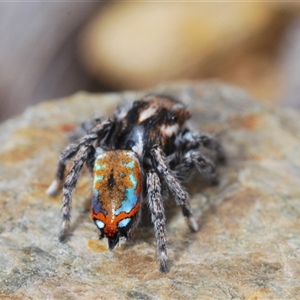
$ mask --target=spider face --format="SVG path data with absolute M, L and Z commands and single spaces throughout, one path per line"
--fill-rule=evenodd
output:
M 140 166 L 137 155 L 133 151 L 127 150 L 113 150 L 111 151 L 103 151 L 96 156 L 94 165 L 93 174 L 94 179 L 93 184 L 93 195 L 91 211 L 91 215 L 96 225 L 101 233 L 100 238 L 104 237 L 108 238 L 108 245 L 111 250 L 117 245 L 121 237 L 127 238 L 128 234 L 131 230 L 138 219 L 138 215 L 141 202 L 141 195 L 142 187 Z
M 113 250 L 121 238 L 127 238 L 139 219 L 142 200 L 146 202 L 150 212 L 156 239 L 159 264 L 162 272 L 167 272 L 167 258 L 164 204 L 164 199 L 170 190 L 176 204 L 180 207 L 189 227 L 193 231 L 198 231 L 198 225 L 192 214 L 189 203 L 187 191 L 183 188 L 182 183 L 195 174 L 194 169 L 215 183 L 216 179 L 215 164 L 200 151 L 204 147 L 215 153 L 216 161 L 221 162 L 225 160 L 223 149 L 217 141 L 208 134 L 192 131 L 185 122 L 190 118 L 190 113 L 183 104 L 169 97 L 154 95 L 150 95 L 129 105 L 124 105 L 117 108 L 112 118 L 99 118 L 83 123 L 79 129 L 75 131 L 74 136 L 83 136 L 75 142 L 67 146 L 61 153 L 57 171 L 56 178 L 46 192 L 50 195 L 56 195 L 63 185 L 62 227 L 59 240 L 64 240 L 69 231 L 72 196 L 84 164 L 88 167 L 93 177 L 93 194 L 91 210 L 91 216 L 100 232 L 100 239 L 107 237 L 109 249 Z M 68 174 L 64 177 L 66 165 L 72 159 L 74 163 Z

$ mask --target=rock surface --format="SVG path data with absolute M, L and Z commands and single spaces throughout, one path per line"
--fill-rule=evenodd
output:
M 167 210 L 168 251 L 170 260 L 170 272 L 166 274 L 159 273 L 155 255 L 156 246 L 151 224 L 143 222 L 130 241 L 111 252 L 107 250 L 106 242 L 97 240 L 98 233 L 89 215 L 90 179 L 86 171 L 82 176 L 74 197 L 72 219 L 73 229 L 71 238 L 64 244 L 59 243 L 57 238 L 60 222 L 61 197 L 51 198 L 45 195 L 45 190 L 52 181 L 56 168 L 58 152 L 66 145 L 66 134 L 77 124 L 93 116 L 111 113 L 118 102 L 126 100 L 134 100 L 144 94 L 140 92 L 96 95 L 80 93 L 60 101 L 47 102 L 28 109 L 20 116 L 1 124 L 0 144 L 0 299 L 221 299 L 297 299 L 300 293 L 300 138 L 299 113 L 276 109 L 253 99 L 241 90 L 214 82 L 187 82 L 159 86 L 151 91 L 175 96 L 188 105 L 193 113 L 193 127 L 216 134 L 222 142 L 228 154 L 228 164 L 220 169 L 220 184 L 214 187 L 192 188 L 191 203 L 195 216 L 201 227 L 198 233 L 190 233 L 178 208 L 170 200 Z

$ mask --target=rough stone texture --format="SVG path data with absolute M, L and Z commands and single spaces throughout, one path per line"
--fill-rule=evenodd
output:
M 168 246 L 170 261 L 170 273 L 160 274 L 155 254 L 156 248 L 151 224 L 144 221 L 134 235 L 133 239 L 112 252 L 108 251 L 105 241 L 97 241 L 98 233 L 89 215 L 90 179 L 87 172 L 83 174 L 74 197 L 72 218 L 73 232 L 66 244 L 59 243 L 57 238 L 60 222 L 61 197 L 51 198 L 45 195 L 45 190 L 54 177 L 58 153 L 66 143 L 66 133 L 78 123 L 92 116 L 110 113 L 119 101 L 137 99 L 143 93 L 131 92 L 116 94 L 94 95 L 79 93 L 64 100 L 44 103 L 28 109 L 24 114 L 1 125 L 0 144 L 0 299 L 232 299 L 297 299 L 300 294 L 300 151 L 300 134 L 299 113 L 279 110 L 255 100 L 241 90 L 214 82 L 198 83 L 187 82 L 164 85 L 156 88 L 151 91 L 174 95 L 188 105 L 193 113 L 193 123 L 195 127 L 216 134 L 225 146 L 228 156 L 228 164 L 220 169 L 220 184 L 214 187 L 192 188 L 192 207 L 201 228 L 197 234 L 190 233 L 178 208 L 170 201 L 168 205 Z

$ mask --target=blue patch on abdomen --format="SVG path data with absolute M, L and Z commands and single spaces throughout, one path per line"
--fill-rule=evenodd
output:
M 136 191 L 137 186 L 138 182 L 136 177 L 134 175 L 132 171 L 129 176 L 131 183 L 132 181 L 133 187 L 131 188 L 126 188 L 125 194 L 126 198 L 122 201 L 122 205 L 117 209 L 114 212 L 115 215 L 118 215 L 119 213 L 124 212 L 129 213 L 136 205 L 139 200 L 139 195 L 136 195 L 135 191 Z
M 105 215 L 107 215 L 107 211 L 102 208 L 102 204 L 99 200 L 99 192 L 96 190 L 94 190 L 94 193 L 92 201 L 92 206 L 95 214 L 97 214 L 101 212 Z

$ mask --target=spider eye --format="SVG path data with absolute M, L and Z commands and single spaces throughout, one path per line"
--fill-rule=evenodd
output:
M 168 112 L 167 116 L 167 120 L 171 122 L 177 122 L 178 118 L 177 114 L 176 114 L 172 112 Z

